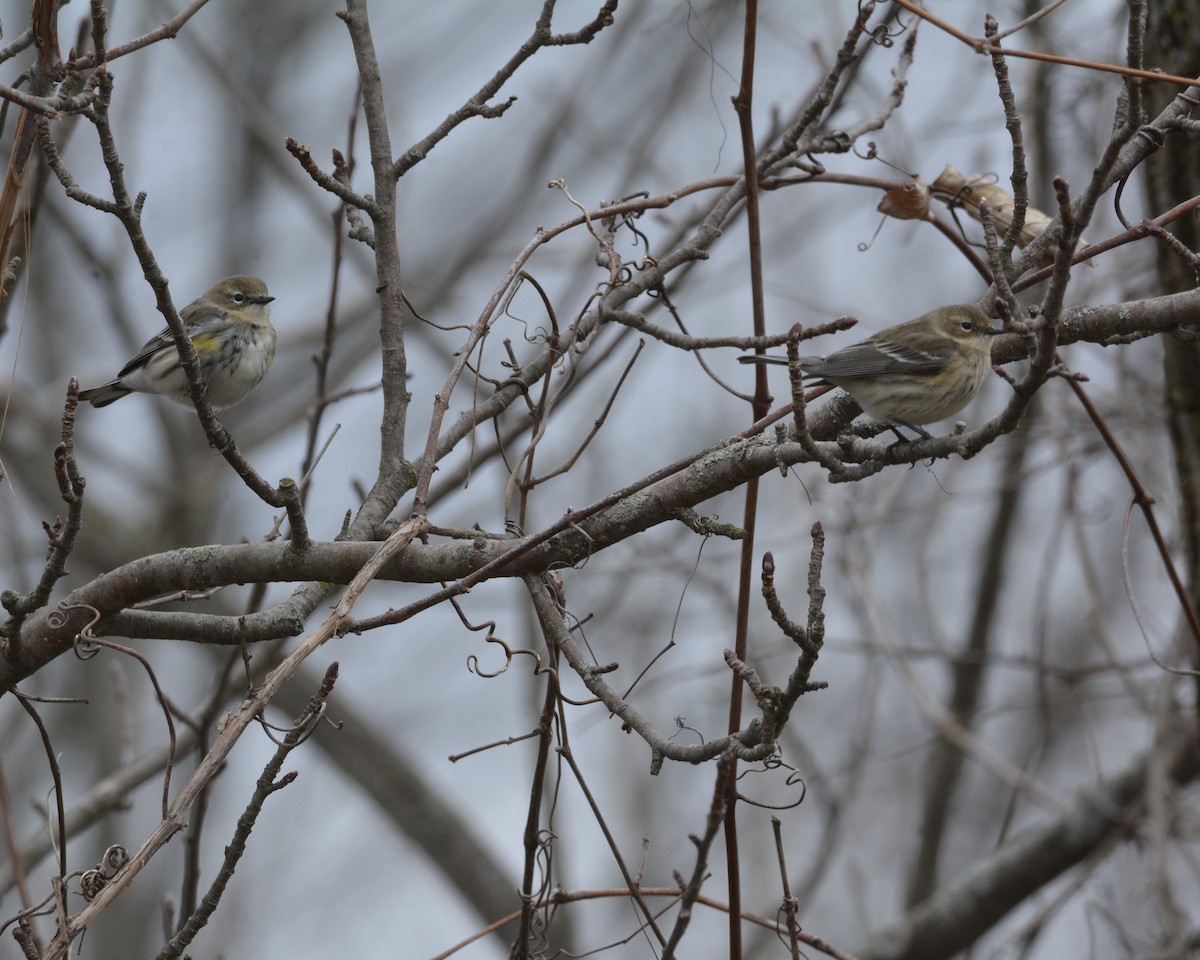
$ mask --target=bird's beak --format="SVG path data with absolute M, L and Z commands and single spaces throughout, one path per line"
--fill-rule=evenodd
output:
M 272 296 L 266 296 L 264 297 L 255 298 L 255 302 L 265 305 L 273 301 L 276 298 Z

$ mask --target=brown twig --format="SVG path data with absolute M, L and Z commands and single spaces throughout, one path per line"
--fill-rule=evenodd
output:
M 895 2 L 917 16 L 931 23 L 949 35 L 969 46 L 977 53 L 990 54 L 1001 53 L 1005 55 L 1110 73 L 1151 81 L 1160 81 L 1187 87 L 1197 84 L 1195 79 L 1124 66 L 1011 48 L 1001 48 L 969 35 L 917 5 L 915 0 L 895 0 Z
M 574 890 L 556 890 L 543 901 L 537 904 L 537 908 L 610 898 L 628 898 L 628 889 L 622 888 Z M 467 946 L 500 930 L 519 919 L 520 911 L 514 911 L 477 931 L 445 951 L 435 956 L 432 960 L 448 960 Z M 837 960 L 857 960 L 853 955 L 814 935 L 799 930 L 798 937 L 802 943 Z M 787 935 L 787 928 L 776 921 L 749 911 L 742 911 L 742 920 L 778 935 Z M 643 897 L 660 897 L 678 900 L 681 894 L 678 886 L 670 887 L 640 886 Z M 700 895 L 695 898 L 695 903 L 728 914 L 728 905 L 712 898 Z
M 1068 384 L 1125 476 L 1132 491 L 1132 501 L 1142 513 L 1192 636 L 1200 648 L 1200 619 L 1193 605 L 1187 588 L 1179 574 L 1172 559 L 1170 549 L 1158 524 L 1153 507 L 1156 501 L 1142 483 L 1138 474 L 1118 441 L 1080 384 L 1068 379 Z
M 636 878 L 630 871 L 616 841 L 603 816 L 599 806 L 585 780 L 571 751 L 568 747 L 559 748 L 559 753 L 567 762 L 587 802 L 626 884 L 629 895 L 643 915 L 646 928 L 653 933 L 660 946 L 665 946 L 667 941 L 659 927 L 655 915 L 642 893 L 640 874 Z

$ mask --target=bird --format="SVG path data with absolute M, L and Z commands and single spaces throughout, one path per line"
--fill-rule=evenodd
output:
M 925 438 L 931 437 L 921 426 L 946 419 L 966 406 L 978 393 L 991 370 L 991 339 L 1002 332 L 980 307 L 968 303 L 939 307 L 914 319 L 884 329 L 866 339 L 823 357 L 803 356 L 798 359 L 804 378 L 811 383 L 835 385 L 843 389 L 869 414 L 886 422 L 901 440 L 908 440 L 895 426 L 904 426 Z M 787 364 L 788 358 L 761 354 L 739 357 L 742 363 Z
M 178 313 L 198 356 L 200 369 L 207 385 L 209 399 L 214 409 L 225 409 L 242 401 L 262 380 L 272 364 L 276 347 L 276 332 L 270 321 L 267 305 L 274 300 L 261 278 L 239 275 L 220 280 Z M 100 409 L 133 392 L 158 394 L 189 407 L 192 403 L 190 390 L 171 331 L 167 327 L 151 339 L 122 367 L 116 378 L 102 385 L 80 391 L 79 398 Z

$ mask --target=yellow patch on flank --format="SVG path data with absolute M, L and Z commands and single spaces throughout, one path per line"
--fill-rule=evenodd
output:
M 199 354 L 211 354 L 217 351 L 219 347 L 219 341 L 216 336 L 209 334 L 202 334 L 192 338 L 193 345 Z

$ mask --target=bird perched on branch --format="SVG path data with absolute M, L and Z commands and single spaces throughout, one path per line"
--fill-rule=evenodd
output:
M 215 410 L 230 407 L 244 399 L 264 377 L 272 364 L 276 347 L 276 332 L 271 324 L 267 305 L 274 299 L 261 279 L 247 276 L 231 276 L 218 282 L 200 297 L 178 312 L 198 356 L 200 370 L 206 382 L 210 401 Z M 125 364 L 115 379 L 103 385 L 80 391 L 79 398 L 101 408 L 133 392 L 159 394 L 191 407 L 191 393 L 170 328 L 162 330 Z
M 922 425 L 946 419 L 966 406 L 978 393 L 991 370 L 991 338 L 1001 332 L 979 306 L 964 304 L 938 308 L 910 321 L 891 326 L 858 343 L 846 347 L 824 357 L 799 357 L 799 363 L 805 379 L 841 387 L 870 415 L 929 437 Z M 788 364 L 787 357 L 756 355 L 739 357 L 742 363 Z M 892 431 L 906 440 L 893 426 Z

